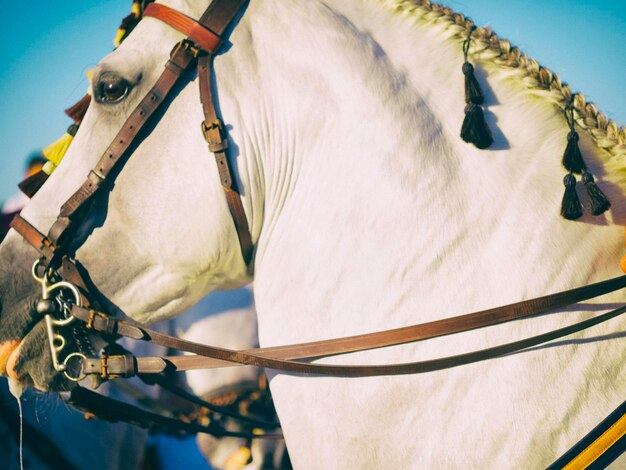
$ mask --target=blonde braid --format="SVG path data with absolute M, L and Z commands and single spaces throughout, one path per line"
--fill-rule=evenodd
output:
M 506 39 L 501 39 L 492 30 L 478 26 L 472 33 L 472 52 L 473 56 L 500 66 L 513 69 L 521 74 L 522 80 L 529 88 L 548 92 L 548 96 L 562 111 L 570 101 L 573 93 L 569 85 L 563 83 L 555 73 L 539 64 L 536 60 L 528 57 Z M 620 159 L 626 156 L 626 128 L 621 127 L 601 113 L 593 103 L 587 103 L 585 96 L 581 92 L 574 95 L 574 105 L 576 124 L 582 129 L 587 132 L 598 146 L 606 151 L 618 167 L 624 167 Z M 450 33 L 452 37 L 462 43 L 474 25 L 473 21 L 447 7 L 425 0 L 382 0 L 383 4 L 395 12 L 411 18 L 442 26 Z

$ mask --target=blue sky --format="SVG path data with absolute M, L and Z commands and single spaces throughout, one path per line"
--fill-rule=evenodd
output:
M 70 122 L 62 111 L 85 94 L 87 83 L 84 73 L 112 49 L 112 38 L 121 20 L 130 10 L 130 0 L 58 0 L 50 3 L 37 0 L 33 2 L 5 2 L 0 20 L 3 37 L 0 46 L 0 101 L 2 108 L 0 119 L 0 202 L 16 191 L 16 184 L 21 178 L 25 159 L 33 151 L 46 145 L 61 135 Z M 508 39 L 542 64 L 555 72 L 575 90 L 584 92 L 590 101 L 594 101 L 604 113 L 622 125 L 626 125 L 626 98 L 623 84 L 626 78 L 626 17 L 623 0 L 592 1 L 550 0 L 443 0 L 444 4 L 471 17 L 479 25 L 491 25 L 500 36 Z

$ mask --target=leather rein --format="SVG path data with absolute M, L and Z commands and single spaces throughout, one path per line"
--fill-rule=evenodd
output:
M 159 377 L 170 372 L 238 365 L 250 365 L 297 373 L 350 377 L 360 377 L 424 373 L 495 358 L 526 349 L 578 332 L 626 313 L 626 305 L 572 325 L 513 342 L 467 353 L 430 360 L 398 364 L 368 365 L 334 365 L 302 362 L 311 359 L 403 344 L 464 332 L 530 317 L 604 295 L 626 287 L 626 276 L 620 277 L 562 292 L 478 312 L 380 332 L 328 340 L 257 349 L 235 350 L 204 345 L 162 334 L 132 321 L 111 317 L 98 303 L 94 288 L 84 268 L 67 254 L 74 233 L 84 219 L 94 195 L 109 184 L 115 172 L 141 140 L 141 132 L 178 83 L 196 65 L 199 79 L 201 101 L 205 119 L 201 127 L 210 150 L 215 156 L 221 181 L 238 236 L 243 258 L 247 265 L 252 261 L 253 245 L 240 195 L 233 181 L 227 157 L 228 144 L 223 125 L 215 110 L 211 84 L 212 59 L 222 46 L 224 34 L 247 0 L 214 0 L 198 22 L 164 5 L 150 4 L 142 15 L 157 19 L 186 34 L 187 38 L 175 46 L 161 76 L 133 112 L 83 184 L 61 208 L 57 219 L 46 236 L 18 215 L 11 226 L 41 253 L 33 268 L 33 275 L 42 285 L 43 299 L 38 305 L 38 311 L 45 316 L 54 367 L 70 380 L 79 381 L 89 375 L 103 380 L 138 375 L 142 377 Z M 136 357 L 131 354 L 121 354 L 90 358 L 81 353 L 72 353 L 61 362 L 57 328 L 62 328 L 71 321 L 81 321 L 86 328 L 114 341 L 120 337 L 126 337 L 192 353 L 188 356 Z M 66 306 L 66 315 L 61 318 L 52 304 L 57 292 L 70 289 L 75 299 Z M 77 360 L 79 367 L 71 367 Z
M 300 362 L 307 360 L 399 345 L 461 333 L 531 317 L 605 295 L 626 287 L 626 275 L 557 293 L 472 313 L 394 329 L 359 335 L 319 341 L 244 350 L 233 350 L 192 342 L 157 332 L 134 321 L 115 318 L 103 312 L 76 302 L 70 306 L 70 317 L 83 322 L 87 329 L 111 337 L 125 337 L 191 353 L 191 355 L 158 357 L 136 357 L 130 354 L 83 359 L 80 377 L 67 377 L 71 380 L 81 380 L 90 374 L 106 379 L 198 369 L 206 369 L 240 365 L 250 365 L 289 372 L 344 377 L 361 377 L 426 373 L 495 358 L 530 348 L 590 328 L 626 313 L 626 305 L 571 325 L 521 340 L 463 354 L 430 360 L 398 364 L 370 365 L 334 365 Z M 89 291 L 89 280 L 85 278 L 86 273 L 76 260 L 65 258 L 63 268 L 67 280 L 82 291 Z M 15 219 L 19 225 L 29 224 L 22 219 Z M 30 225 L 28 231 L 32 233 L 37 230 Z M 46 240 L 40 233 L 38 240 Z

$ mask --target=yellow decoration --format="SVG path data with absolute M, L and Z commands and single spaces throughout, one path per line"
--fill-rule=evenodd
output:
M 227 458 L 223 466 L 224 470 L 240 470 L 250 462 L 251 458 L 251 451 L 248 447 L 242 446 L 236 451 Z
M 42 153 L 45 158 L 52 162 L 55 167 L 59 165 L 71 143 L 74 137 L 67 133 L 66 132 L 63 136 L 43 149 Z
M 53 163 L 54 162 L 48 161 L 43 165 L 42 170 L 42 171 L 48 175 L 51 175 L 56 168 L 58 166 Z
M 580 470 L 585 469 L 589 466 L 603 454 L 620 439 L 626 434 L 626 415 L 624 415 L 617 421 L 563 468 L 566 470 Z
M 119 47 L 126 32 L 126 30 L 121 28 L 119 28 L 116 33 L 113 43 L 116 48 Z
M 131 15 L 135 18 L 135 22 L 130 24 L 131 29 L 141 17 L 141 4 L 137 1 L 133 1 L 131 9 L 131 14 L 127 17 L 126 17 L 122 23 L 122 26 L 127 26 L 118 28 L 115 37 L 113 41 L 115 48 L 119 47 L 122 42 L 124 37 L 127 32 L 127 27 L 129 26 L 128 21 Z

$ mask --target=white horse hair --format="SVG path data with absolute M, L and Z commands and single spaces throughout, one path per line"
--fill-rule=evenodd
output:
M 321 1 L 253 0 L 232 33 L 229 46 L 215 61 L 216 91 L 231 143 L 231 156 L 256 248 L 253 271 L 245 267 L 215 166 L 198 127 L 203 118 L 196 80 L 181 91 L 157 125 L 126 164 L 108 198 L 105 221 L 76 253 L 104 294 L 134 318 L 147 324 L 175 316 L 212 290 L 238 287 L 253 277 L 261 346 L 267 346 L 353 335 L 449 317 L 572 288 L 618 275 L 624 225 L 624 172 L 617 171 L 624 155 L 624 133 L 598 113 L 592 120 L 582 97 L 576 98 L 577 112 L 595 132 L 579 131 L 587 164 L 614 205 L 608 214 L 567 222 L 558 216 L 563 189 L 561 159 L 569 130 L 561 110 L 572 91 L 543 69 L 479 30 L 469 54 L 487 94 L 486 116 L 496 141 L 490 149 L 480 151 L 457 136 L 463 119 L 462 43 L 469 28 L 463 18 L 424 2 L 368 0 Z M 295 468 L 539 468 L 550 464 L 626 398 L 622 338 L 626 320 L 617 319 L 557 343 L 499 359 L 422 375 L 355 379 L 269 373 L 271 388 Z M 76 190 L 135 106 L 151 87 L 181 34 L 161 22 L 146 17 L 119 49 L 105 58 L 94 71 L 94 84 L 105 71 L 123 76 L 133 87 L 126 99 L 115 105 L 93 103 L 62 165 L 22 214 L 43 233 L 52 225 L 61 204 Z M 407 362 L 456 354 L 536 335 L 612 308 L 624 296 L 614 294 L 549 315 L 421 343 L 325 359 L 321 362 L 350 364 Z M 8 273 L 28 269 L 35 255 L 14 232 L 1 248 L 0 294 L 4 307 L 11 312 L 29 287 L 8 282 Z M 165 3 L 197 19 L 209 2 L 172 0 Z M 33 381 L 43 388 L 32 367 Z

